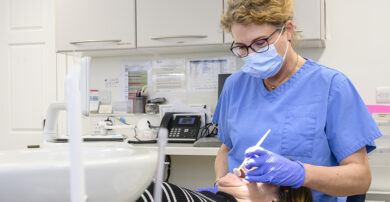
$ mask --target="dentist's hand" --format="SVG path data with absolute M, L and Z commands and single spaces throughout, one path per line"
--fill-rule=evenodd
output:
M 303 183 L 305 179 L 305 169 L 301 162 L 297 161 L 292 161 L 286 158 L 265 149 L 261 147 L 250 147 L 245 153 L 245 157 L 250 157 L 245 166 L 250 171 L 246 172 L 245 180 L 252 182 L 260 182 L 277 185 L 286 186 L 290 186 L 293 188 L 299 188 Z

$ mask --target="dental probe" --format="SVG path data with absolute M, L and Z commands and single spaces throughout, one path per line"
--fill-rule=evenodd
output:
M 241 165 L 237 168 L 235 168 L 233 169 L 233 173 L 237 176 L 243 178 L 245 177 L 245 169 L 244 171 L 243 167 L 250 158 L 251 157 L 246 157 L 248 158 L 245 158 Z M 270 128 L 264 135 L 257 143 L 255 146 L 258 147 L 262 144 L 270 132 L 271 130 Z

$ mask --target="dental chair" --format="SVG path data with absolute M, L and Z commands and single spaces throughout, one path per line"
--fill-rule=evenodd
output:
M 360 194 L 362 195 L 358 195 L 348 196 L 347 198 L 347 202 L 365 202 L 366 194 Z

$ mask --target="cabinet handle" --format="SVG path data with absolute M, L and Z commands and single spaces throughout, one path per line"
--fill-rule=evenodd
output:
M 106 42 L 117 43 L 123 41 L 121 40 L 86 40 L 82 41 L 78 41 L 70 42 L 70 44 L 75 45 L 79 44 L 94 43 L 101 43 L 105 42 L 108 43 Z
M 170 39 L 186 38 L 194 38 L 198 39 L 203 38 L 207 38 L 207 36 L 205 35 L 180 35 L 176 36 L 169 36 L 157 37 L 153 37 L 150 39 L 155 40 Z
M 296 33 L 303 33 L 303 30 L 295 30 Z

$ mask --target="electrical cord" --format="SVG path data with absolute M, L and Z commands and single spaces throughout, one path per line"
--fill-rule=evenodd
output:
M 147 121 L 149 128 L 160 128 L 160 126 L 155 126 L 151 125 L 150 121 L 149 120 Z
M 218 126 L 216 124 L 212 123 L 209 123 L 204 126 L 200 128 L 200 133 L 199 138 L 206 137 L 213 137 L 217 135 L 218 131 Z
M 214 127 L 212 131 L 211 132 L 212 137 L 213 136 L 217 136 L 218 132 L 218 124 L 212 123 Z
M 142 140 L 138 138 L 138 135 L 136 130 L 136 126 L 133 128 L 134 132 L 134 137 L 136 140 L 137 141 L 128 140 L 128 143 L 133 144 L 150 144 L 157 143 L 157 140 Z M 121 123 L 127 125 L 133 125 L 128 123 L 127 123 L 124 118 L 120 118 L 111 115 L 107 117 L 106 121 L 110 121 L 112 124 L 112 121 L 108 118 L 113 118 L 117 120 Z M 158 126 L 152 126 L 150 122 L 151 121 L 147 121 L 149 128 L 161 128 Z
M 113 126 L 113 124 L 112 120 L 111 120 L 108 118 L 104 121 L 107 122 L 108 127 L 109 126 Z M 109 130 L 113 130 L 111 129 L 106 129 Z
M 170 155 L 166 155 L 165 160 L 167 168 L 166 171 L 166 179 L 163 181 L 168 182 L 169 182 L 169 180 L 171 173 L 171 165 L 172 163 Z
M 124 120 L 126 119 L 120 118 L 119 118 L 115 116 L 110 115 L 110 116 L 107 117 L 107 120 L 109 120 L 109 118 L 113 118 L 117 120 L 121 123 L 127 125 L 132 125 L 128 123 Z
M 125 125 L 132 125 L 132 124 L 127 123 L 124 118 L 119 118 L 115 116 L 110 115 L 110 117 L 109 115 L 105 121 L 111 122 L 111 125 L 113 125 L 113 122 L 109 119 L 112 118 L 113 118 L 117 120 L 121 123 Z M 136 126 L 133 128 L 134 132 L 134 138 L 138 141 L 143 141 L 141 140 L 137 137 Z

